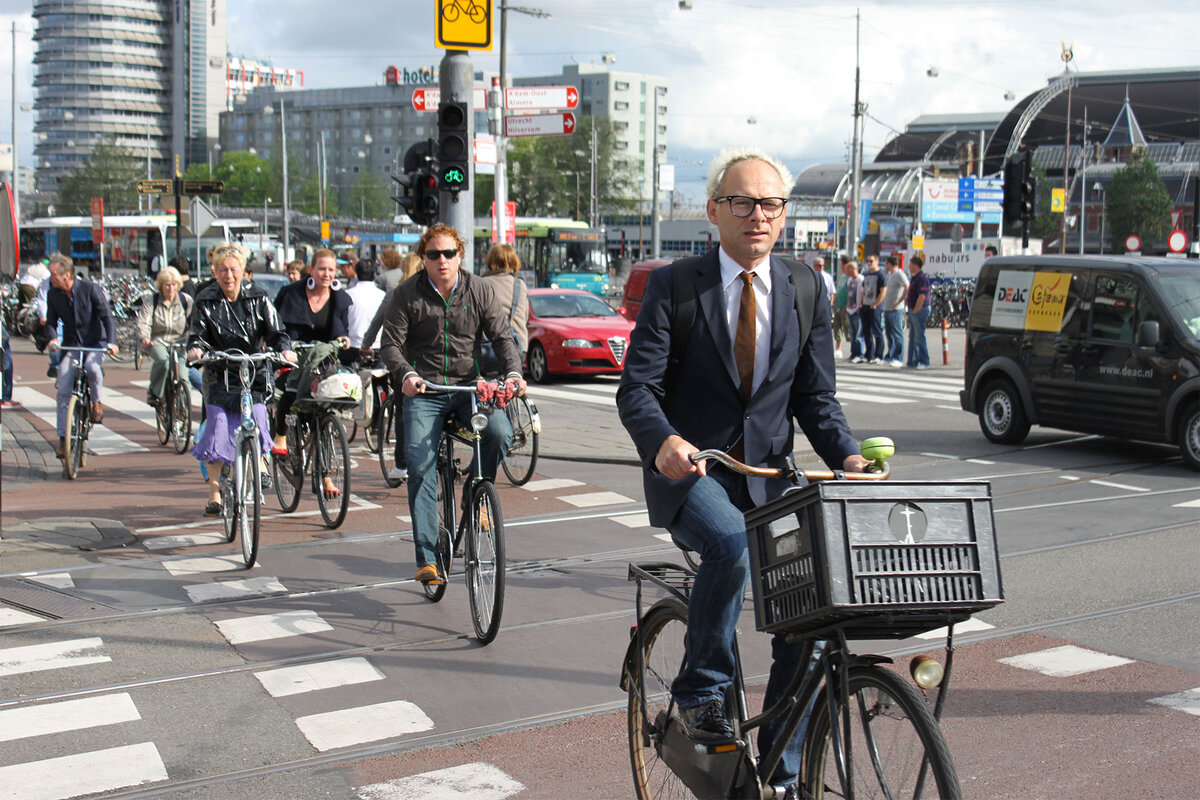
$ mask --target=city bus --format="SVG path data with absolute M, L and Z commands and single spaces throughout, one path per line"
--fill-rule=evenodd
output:
M 568 288 L 588 291 L 603 297 L 610 293 L 611 281 L 604 233 L 603 229 L 591 228 L 585 223 L 566 219 L 517 217 L 515 229 L 515 248 L 521 261 L 521 276 L 531 288 Z M 491 245 L 491 227 L 476 227 L 475 234 L 477 268 L 482 269 L 486 262 L 486 254 Z

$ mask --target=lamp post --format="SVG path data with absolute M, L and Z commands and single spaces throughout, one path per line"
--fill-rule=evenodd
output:
M 289 252 L 290 230 L 289 222 L 288 157 L 287 145 L 285 103 L 281 97 L 279 103 L 280 124 L 282 155 L 282 208 L 283 218 L 282 227 L 283 249 L 283 263 L 287 263 L 290 258 Z M 273 105 L 267 105 L 263 113 L 274 114 Z
M 659 164 L 658 141 L 658 100 L 660 89 L 665 93 L 665 87 L 654 86 L 654 107 L 653 122 L 654 128 L 652 160 L 652 193 L 651 214 L 652 258 L 659 258 L 661 246 L 659 220 Z
M 265 241 L 267 233 L 267 214 L 268 204 L 272 199 L 269 197 L 264 197 L 264 205 L 263 222 L 260 231 L 260 252 L 265 252 Z
M 1100 195 L 1102 213 L 1101 214 L 1100 239 L 1100 254 L 1104 254 L 1105 240 L 1106 206 L 1106 200 L 1103 185 L 1098 181 L 1093 184 L 1093 190 Z

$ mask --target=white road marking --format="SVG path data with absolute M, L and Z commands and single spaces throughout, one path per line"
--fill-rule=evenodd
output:
M 915 399 L 873 394 L 864 394 L 856 392 L 849 392 L 839 389 L 836 393 L 838 400 L 851 400 L 881 404 L 905 404 L 919 402 Z
M 882 393 L 910 398 L 952 402 L 958 400 L 957 392 L 944 391 L 936 391 L 942 387 L 934 386 L 922 386 L 912 382 L 893 380 L 878 380 L 871 378 L 844 380 L 842 376 L 838 376 L 837 384 L 839 389 L 838 394 L 843 394 L 840 390 L 844 387 L 859 391 L 872 393 L 870 397 L 879 397 Z
M 578 507 L 592 507 L 636 502 L 634 500 L 618 493 L 606 491 L 562 496 L 557 498 Z
M 954 625 L 954 632 L 956 636 L 972 632 L 995 629 L 993 626 L 973 617 L 965 621 Z M 948 627 L 943 627 L 917 635 L 914 638 L 926 640 L 943 639 L 947 636 L 948 631 Z
M 418 706 L 406 701 L 392 701 L 383 703 L 335 711 L 297 718 L 296 723 L 299 729 L 318 751 L 322 751 L 390 738 L 433 729 L 434 723 Z
M 194 604 L 221 600 L 263 596 L 286 593 L 287 589 L 277 578 L 265 576 L 241 580 L 224 581 L 184 586 L 184 590 Z
M 152 537 L 143 540 L 143 546 L 152 551 L 224 543 L 226 540 L 222 533 L 215 532 L 207 533 Z
M 484 763 L 473 763 L 419 774 L 362 787 L 356 790 L 356 800 L 409 800 L 416 797 L 425 800 L 460 800 L 465 797 L 474 800 L 504 800 L 523 791 L 526 787 L 495 766 Z
M 920 374 L 911 370 L 899 372 L 874 368 L 879 365 L 865 367 L 847 365 L 843 363 L 838 366 L 838 377 L 839 383 L 843 378 L 898 383 L 911 386 L 922 384 L 933 386 L 945 386 L 953 388 L 961 388 L 963 384 L 963 379 Z
M 527 491 L 531 492 L 546 491 L 584 485 L 582 482 L 570 479 L 541 479 L 527 482 L 522 488 Z
M 539 387 L 536 392 L 535 402 L 540 402 L 542 398 L 553 400 L 566 400 L 616 408 L 615 396 L 603 396 L 584 393 Z
M 412 521 L 411 516 L 407 515 L 396 515 L 396 519 L 402 522 L 407 523 L 411 523 Z
M 995 461 L 977 458 L 970 458 L 964 460 L 968 463 L 972 463 L 984 465 L 993 465 L 996 463 Z
M 0 712 L 0 742 L 109 725 L 142 719 L 129 694 L 122 693 L 18 708 Z
M 957 460 L 958 457 L 953 455 L 943 454 L 931 452 L 922 452 L 918 454 L 927 457 L 951 460 Z
M 667 543 L 674 545 L 674 541 L 670 533 L 664 533 L 660 534 L 654 534 L 654 538 L 658 539 Z
M 570 384 L 570 390 L 577 391 L 593 392 L 602 394 L 615 395 L 619 388 L 619 382 L 612 382 L 607 384 L 588 384 L 576 383 Z M 536 395 L 541 393 L 542 388 L 526 390 L 530 399 L 536 402 L 537 398 Z
M 178 530 L 185 530 L 222 524 L 221 517 L 214 517 L 195 522 L 136 529 L 134 532 L 138 534 L 157 533 Z M 349 499 L 348 511 L 378 509 L 383 507 L 351 493 Z M 315 516 L 320 514 L 319 508 L 306 511 L 300 511 L 289 513 L 260 514 L 260 520 Z M 309 493 L 302 495 L 302 498 L 310 498 L 315 502 L 315 495 Z
M 154 744 L 149 742 L 8 766 L 0 767 L 0 785 L 4 800 L 57 800 L 119 789 L 169 779 L 166 769 Z
M 98 456 L 143 451 L 149 449 L 112 431 L 102 424 L 94 425 L 89 436 L 87 447 L 88 451 Z M 55 397 L 45 395 L 27 386 L 14 386 L 13 398 L 25 408 L 53 428 L 57 426 L 57 401 Z M 103 403 L 108 404 L 110 394 L 116 396 L 120 394 L 106 389 Z
M 1174 504 L 1173 507 L 1182 508 L 1193 508 L 1200 507 L 1200 499 L 1196 499 L 1198 500 L 1187 501 L 1178 504 Z
M 1068 475 L 1064 474 L 1059 477 L 1063 480 L 1070 481 L 1077 481 L 1081 479 L 1077 476 Z
M 1089 650 L 1072 645 L 1066 645 L 1026 654 L 999 659 L 1001 663 L 1053 677 L 1067 677 L 1101 670 L 1132 663 L 1134 660 Z
M 385 675 L 365 658 L 356 657 L 276 669 L 253 673 L 267 691 L 274 697 L 286 696 L 348 685 L 364 683 L 384 679 Z
M 236 556 L 207 556 L 163 561 L 163 566 L 172 576 L 181 576 L 202 573 L 226 572 L 245 569 L 245 560 L 240 554 Z
M 648 512 L 637 513 L 610 517 L 611 520 L 620 524 L 628 528 L 637 528 L 650 527 Z
M 156 416 L 154 410 L 142 400 L 114 391 L 106 389 L 104 393 L 104 404 L 106 412 L 111 409 L 126 415 L 152 428 L 156 428 Z
M 214 622 L 217 628 L 227 640 L 232 645 L 303 635 L 333 630 L 333 627 L 326 622 L 315 612 L 308 610 L 295 611 L 228 619 Z
M 20 625 L 32 622 L 45 621 L 43 617 L 13 608 L 0 608 L 0 626 L 11 626 Z
M 65 572 L 60 573 L 51 573 L 35 576 L 30 576 L 29 580 L 51 588 L 74 588 L 74 583 L 70 574 Z
M 1106 487 L 1138 492 L 1146 492 L 1151 490 L 1147 488 L 1134 486 L 1113 482 L 1095 479 L 1089 481 L 1095 485 L 1105 486 Z
M 18 674 L 103 663 L 111 661 L 110 657 L 100 652 L 104 642 L 98 637 L 93 637 L 10 648 L 0 649 L 0 676 Z
M 1186 712 L 1193 715 L 1200 716 L 1200 687 L 1170 695 L 1153 698 L 1147 702 Z

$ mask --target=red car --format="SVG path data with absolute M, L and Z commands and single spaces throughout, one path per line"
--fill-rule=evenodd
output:
M 529 346 L 527 357 L 528 376 L 533 382 L 544 383 L 553 375 L 570 374 L 584 375 L 621 372 L 633 322 L 616 313 L 604 300 L 589 292 L 566 289 L 533 289 L 529 291 L 530 313 L 528 322 Z

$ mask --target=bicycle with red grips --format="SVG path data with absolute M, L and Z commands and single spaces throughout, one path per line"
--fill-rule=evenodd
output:
M 426 392 L 469 393 L 471 397 L 469 426 L 461 426 L 453 414 L 447 415 L 438 442 L 436 468 L 437 472 L 438 534 L 436 549 L 440 581 L 424 583 L 424 593 L 435 603 L 443 597 L 451 574 L 455 557 L 462 557 L 474 632 L 482 644 L 489 644 L 498 634 L 503 610 L 506 566 L 503 516 L 499 498 L 492 480 L 483 476 L 482 468 L 481 434 L 490 420 L 487 412 L 500 413 L 513 394 L 511 387 L 484 381 L 465 386 L 443 385 L 421 381 Z M 463 468 L 455 454 L 457 444 L 469 448 L 471 455 L 470 466 Z M 455 484 L 462 477 L 461 504 L 455 501 Z M 456 525 L 456 513 L 460 507 L 466 511 Z

